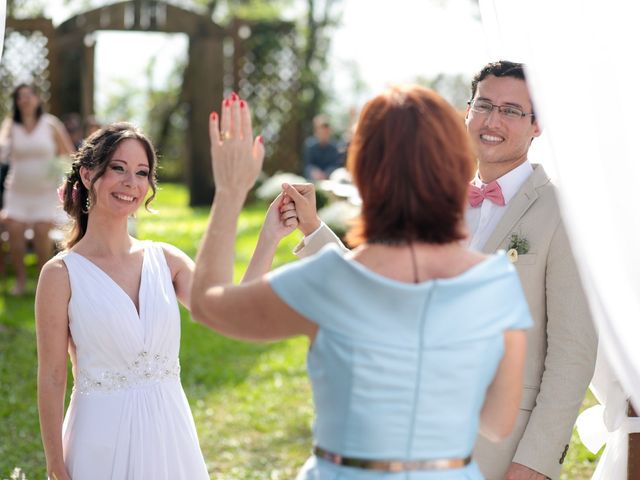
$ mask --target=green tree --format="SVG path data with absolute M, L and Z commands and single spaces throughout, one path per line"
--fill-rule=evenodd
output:
M 8 17 L 21 18 L 37 17 L 43 15 L 45 4 L 45 0 L 6 0 L 6 14 Z
M 307 7 L 306 24 L 303 29 L 305 40 L 301 78 L 301 89 L 303 104 L 303 122 L 307 129 L 305 133 L 309 134 L 313 117 L 323 109 L 327 100 L 327 96 L 321 80 L 322 73 L 327 70 L 328 54 L 330 46 L 330 31 L 339 25 L 340 14 L 335 6 L 339 4 L 339 0 L 307 0 Z
M 156 58 L 152 58 L 147 67 L 147 74 L 148 84 L 146 96 L 146 107 L 147 117 L 145 123 L 145 129 L 155 141 L 155 146 L 162 156 L 161 169 L 158 174 L 162 180 L 179 181 L 183 180 L 182 159 L 186 159 L 187 153 L 184 141 L 184 133 L 187 127 L 186 103 L 183 94 L 182 84 L 186 66 L 186 59 L 176 62 L 163 88 L 157 88 L 152 85 L 153 74 Z
M 339 25 L 341 11 L 337 8 L 341 0 L 308 0 L 295 2 L 291 0 L 193 0 L 190 4 L 191 8 L 202 9 L 219 24 L 229 27 L 244 22 L 250 26 L 250 33 L 243 43 L 244 57 L 239 63 L 247 69 L 240 69 L 241 78 L 236 78 L 237 87 L 252 103 L 256 117 L 256 128 L 264 133 L 270 146 L 276 144 L 271 150 L 265 168 L 271 172 L 278 170 L 300 170 L 299 155 L 304 140 L 310 133 L 313 116 L 322 111 L 328 100 L 327 89 L 324 79 L 328 66 L 328 54 L 332 29 Z M 161 105 L 150 104 L 148 111 L 153 113 L 150 117 L 157 125 L 150 125 L 159 147 L 169 146 L 173 130 L 182 126 L 183 98 L 171 89 L 163 92 L 155 92 L 154 97 Z M 287 35 L 283 35 L 282 20 L 288 12 L 293 12 L 297 19 L 293 23 L 294 41 L 287 41 Z M 278 83 L 289 81 L 282 76 L 289 68 L 293 68 L 291 88 L 267 89 Z M 282 51 L 292 51 L 294 58 L 283 62 Z M 243 91 L 243 85 L 251 85 Z
M 328 100 L 326 81 L 331 32 L 340 22 L 339 0 L 173 0 L 168 2 L 180 7 L 202 12 L 231 33 L 242 21 L 251 26 L 251 35 L 244 39 L 243 55 L 251 60 L 245 63 L 249 68 L 242 72 L 243 77 L 236 76 L 234 85 L 226 85 L 242 92 L 242 85 L 253 83 L 254 88 L 245 89 L 256 114 L 256 128 L 264 133 L 270 151 L 269 162 L 266 166 L 271 172 L 278 169 L 299 170 L 299 156 L 304 138 L 310 134 L 312 118 L 323 110 Z M 141 102 L 143 111 L 148 112 L 147 120 L 143 122 L 159 148 L 168 157 L 180 157 L 183 150 L 174 143 L 184 137 L 186 125 L 185 116 L 186 102 L 180 88 L 188 81 L 184 64 L 179 63 L 166 86 L 139 91 L 123 82 L 100 116 L 106 120 L 121 119 L 139 110 Z M 64 0 L 72 15 L 103 6 L 109 2 L 103 0 Z M 44 0 L 10 0 L 14 12 L 21 6 L 28 5 L 31 11 L 42 11 Z M 289 78 L 283 79 L 283 72 L 289 71 Z M 294 18 L 286 23 L 283 18 Z
M 458 110 L 464 110 L 470 95 L 470 78 L 463 74 L 451 74 L 441 73 L 433 77 L 417 77 L 415 80 L 416 83 L 430 88 L 436 91 L 441 95 Z

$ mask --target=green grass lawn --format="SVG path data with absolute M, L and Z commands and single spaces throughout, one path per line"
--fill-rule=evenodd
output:
M 203 452 L 212 478 L 240 480 L 263 479 L 291 479 L 308 455 L 311 444 L 310 430 L 312 415 L 309 384 L 305 372 L 306 339 L 298 339 L 268 344 L 249 344 L 227 339 L 191 321 L 188 313 L 182 310 L 182 331 L 181 352 L 182 382 L 192 408 Z M 45 463 L 39 433 L 36 400 L 36 358 L 33 301 L 34 281 L 29 284 L 31 294 L 18 298 L 6 295 L 14 280 L 10 277 L 2 277 L 0 288 L 0 479 L 8 478 L 15 467 L 20 467 L 29 479 L 40 479 L 45 477 Z M 183 186 L 164 185 L 153 205 L 159 214 L 141 213 L 136 221 L 139 238 L 159 240 L 174 244 L 193 257 L 206 223 L 208 209 L 187 208 L 187 193 Z M 245 208 L 240 221 L 235 276 L 240 277 L 252 253 L 266 208 L 262 203 Z M 575 434 L 565 465 L 563 479 L 578 480 L 589 479 L 596 461 L 579 443 Z M 294 259 L 291 251 L 299 238 L 295 232 L 282 242 L 275 261 L 276 266 Z M 29 257 L 31 278 L 35 276 L 34 259 Z M 593 403 L 592 397 L 587 396 L 585 406 Z

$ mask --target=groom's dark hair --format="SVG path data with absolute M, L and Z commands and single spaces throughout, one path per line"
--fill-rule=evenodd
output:
M 524 64 L 505 60 L 501 60 L 489 63 L 482 68 L 473 78 L 471 84 L 471 92 L 470 103 L 474 100 L 477 90 L 478 83 L 480 82 L 490 75 L 497 77 L 510 77 L 522 80 L 526 82 L 526 77 L 524 71 Z M 531 116 L 532 124 L 535 120 L 535 116 Z
M 489 63 L 486 65 L 473 77 L 471 85 L 471 96 L 470 100 L 474 99 L 477 89 L 478 83 L 491 75 L 498 77 L 510 77 L 526 81 L 526 78 L 524 72 L 524 65 L 521 63 L 517 63 L 505 60 L 501 60 Z

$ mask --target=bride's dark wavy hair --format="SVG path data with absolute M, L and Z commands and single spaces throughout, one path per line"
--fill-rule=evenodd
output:
M 139 129 L 130 123 L 118 122 L 102 128 L 88 137 L 80 148 L 73 156 L 73 163 L 62 186 L 62 197 L 64 211 L 71 217 L 71 224 L 67 234 L 64 246 L 68 249 L 74 246 L 86 234 L 89 212 L 86 208 L 88 198 L 90 204 L 95 204 L 95 192 L 93 186 L 96 180 L 104 174 L 113 155 L 121 142 L 127 139 L 138 140 L 145 150 L 149 166 L 149 173 L 148 178 L 152 193 L 145 202 L 145 208 L 149 211 L 149 205 L 155 197 L 157 189 L 156 171 L 157 167 L 157 157 L 152 143 Z M 81 166 L 92 171 L 92 186 L 88 190 L 84 185 L 80 176 Z

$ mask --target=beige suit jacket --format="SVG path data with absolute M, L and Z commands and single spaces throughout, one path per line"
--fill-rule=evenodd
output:
M 480 436 L 473 454 L 487 480 L 501 480 L 512 461 L 529 467 L 553 479 L 558 478 L 567 451 L 572 429 L 594 369 L 597 341 L 587 304 L 560 214 L 555 189 L 541 165 L 533 165 L 534 171 L 511 200 L 502 218 L 483 249 L 486 254 L 507 249 L 512 233 L 528 240 L 530 248 L 527 254 L 519 255 L 516 265 L 535 325 L 528 333 L 527 355 L 524 376 L 524 389 L 519 418 L 513 432 L 504 442 L 492 443 Z M 300 257 L 311 255 L 328 242 L 339 243 L 339 239 L 325 226 L 305 245 L 297 245 L 295 252 Z

